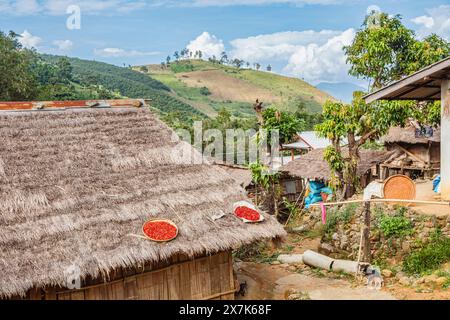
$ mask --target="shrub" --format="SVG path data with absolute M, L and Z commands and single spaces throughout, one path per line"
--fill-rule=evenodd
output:
M 324 230 L 326 234 L 330 234 L 334 232 L 335 231 L 338 224 L 341 223 L 345 224 L 351 221 L 356 212 L 357 206 L 356 204 L 350 204 L 345 206 L 340 209 L 329 211 L 329 214 L 327 215 L 327 219 L 326 223 L 324 227 Z
M 211 95 L 211 94 L 210 90 L 206 87 L 201 87 L 200 90 L 200 94 L 204 95 L 205 96 Z
M 441 265 L 446 262 L 450 261 L 450 238 L 443 236 L 439 232 L 435 232 L 437 233 L 431 237 L 431 242 L 426 246 L 418 250 L 413 252 L 408 256 L 405 259 L 403 263 L 403 271 L 409 274 L 422 274 L 430 272 L 437 269 Z
M 382 232 L 387 238 L 392 237 L 402 237 L 408 235 L 412 235 L 413 231 L 412 225 L 410 220 L 402 215 L 396 215 L 392 216 L 384 215 L 379 218 L 379 226 Z

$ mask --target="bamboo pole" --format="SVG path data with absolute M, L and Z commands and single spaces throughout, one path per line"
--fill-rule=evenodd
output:
M 362 200 L 352 200 L 323 203 L 325 206 L 340 205 L 342 204 L 359 203 L 369 202 L 372 203 L 395 202 L 400 203 L 418 204 L 422 204 L 441 205 L 450 206 L 450 202 L 446 201 L 438 201 L 416 200 L 394 199 L 376 199 L 364 200 L 360 199 Z M 319 202 L 314 204 L 309 205 L 312 206 L 316 206 L 314 207 L 320 206 Z

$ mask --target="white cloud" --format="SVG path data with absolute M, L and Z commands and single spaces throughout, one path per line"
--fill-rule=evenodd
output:
M 355 34 L 355 29 L 347 29 L 340 34 L 329 39 L 325 44 L 321 45 L 314 43 L 309 44 L 300 48 L 291 56 L 287 65 L 284 69 L 287 73 L 303 78 L 308 81 L 315 83 L 323 81 L 330 81 L 332 82 L 349 80 L 348 71 L 349 67 L 346 63 L 346 59 L 343 50 L 343 46 L 351 44 Z
M 18 40 L 21 44 L 23 47 L 28 48 L 37 48 L 37 47 L 42 41 L 42 39 L 40 37 L 34 36 L 26 30 L 21 34 L 20 33 L 20 37 Z
M 33 15 L 39 13 L 41 10 L 40 4 L 35 0 L 17 0 L 13 1 L 7 0 L 0 0 L 0 12 L 10 13 L 16 15 Z
M 427 15 L 424 15 L 413 18 L 411 21 L 419 26 L 417 32 L 420 37 L 424 37 L 432 33 L 435 33 L 444 38 L 450 41 L 450 5 L 441 5 L 441 6 L 426 10 Z
M 302 78 L 312 83 L 346 81 L 355 82 L 348 74 L 348 68 L 343 50 L 343 45 L 350 45 L 355 35 L 355 29 L 348 29 L 344 31 L 332 30 L 326 30 L 316 31 L 312 30 L 298 31 L 291 31 L 260 35 L 242 39 L 235 39 L 230 42 L 232 49 L 230 52 L 231 57 L 242 59 L 252 62 L 256 62 L 279 65 L 282 69 L 283 73 Z
M 209 6 L 235 6 L 239 5 L 244 6 L 264 5 L 277 4 L 291 4 L 299 6 L 306 5 L 322 5 L 337 4 L 345 2 L 350 2 L 354 0 L 192 0 L 187 4 L 194 6 L 200 6 L 204 7 Z
M 126 50 L 119 48 L 104 48 L 102 49 L 94 49 L 94 54 L 98 56 L 105 57 L 119 58 L 120 57 L 138 57 L 156 55 L 161 53 L 157 52 L 146 52 L 134 50 Z
M 207 58 L 215 56 L 219 59 L 221 52 L 225 51 L 225 47 L 221 39 L 216 38 L 216 36 L 212 35 L 207 32 L 203 32 L 203 33 L 189 43 L 186 47 L 188 49 L 192 52 L 194 52 L 198 50 L 202 51 L 203 58 Z
M 434 25 L 434 19 L 431 17 L 427 16 L 423 15 L 425 16 L 419 16 L 411 20 L 412 22 L 419 25 L 423 25 L 426 28 L 432 28 Z
M 231 52 L 231 56 L 237 58 L 254 61 L 257 60 L 266 60 L 270 59 L 285 60 L 303 46 L 313 42 L 319 45 L 323 44 L 331 37 L 339 34 L 339 31 L 327 30 L 317 31 L 308 30 L 304 31 L 289 31 L 255 36 L 246 38 L 236 39 L 230 42 L 233 48 Z
M 53 44 L 58 47 L 58 50 L 63 51 L 69 51 L 71 50 L 73 46 L 73 42 L 69 40 L 56 40 L 52 42 L 54 43 Z
M 69 5 L 75 5 L 79 6 L 83 14 L 89 15 L 102 13 L 103 14 L 122 14 L 143 8 L 147 5 L 147 2 L 143 0 L 43 0 L 39 1 L 35 0 L 0 0 L 0 12 L 15 15 L 30 15 L 40 13 L 52 15 L 65 15 Z M 148 5 L 155 5 L 149 2 Z

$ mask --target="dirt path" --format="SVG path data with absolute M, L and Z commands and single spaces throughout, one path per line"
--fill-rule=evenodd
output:
M 247 281 L 247 292 L 245 296 L 238 298 L 245 300 L 254 299 L 265 300 L 269 299 L 280 300 L 286 299 L 286 293 L 291 289 L 307 293 L 312 300 L 391 300 L 396 299 L 391 294 L 383 290 L 379 291 L 367 289 L 365 286 L 357 286 L 346 280 L 342 279 L 321 278 L 314 276 L 305 275 L 294 272 L 290 272 L 281 266 L 246 262 L 240 262 L 238 265 L 238 280 L 241 282 Z

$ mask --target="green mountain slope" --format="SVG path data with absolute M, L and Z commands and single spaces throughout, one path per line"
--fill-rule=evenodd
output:
M 123 97 L 150 99 L 152 100 L 151 105 L 165 115 L 172 113 L 176 113 L 179 118 L 184 121 L 190 120 L 195 117 L 205 117 L 205 114 L 190 105 L 171 95 L 170 88 L 161 82 L 148 76 L 130 69 L 115 66 L 106 63 L 75 58 L 68 58 L 73 68 L 73 74 L 77 81 L 82 84 L 91 84 L 100 85 L 110 90 L 119 92 Z M 43 55 L 42 57 L 47 61 L 55 63 L 61 57 L 52 55 Z
M 258 99 L 268 105 L 275 105 L 282 110 L 296 111 L 300 105 L 307 111 L 313 113 L 321 112 L 323 103 L 328 99 L 335 100 L 328 94 L 300 79 L 287 77 L 268 72 L 245 69 L 238 69 L 234 67 L 201 60 L 183 60 L 185 61 L 174 62 L 169 66 L 156 65 L 140 66 L 133 68 L 143 74 L 147 74 L 154 79 L 158 80 L 171 89 L 172 95 L 190 104 L 202 112 L 210 116 L 215 116 L 220 109 L 224 107 L 237 117 L 245 117 L 254 115 L 252 104 Z

